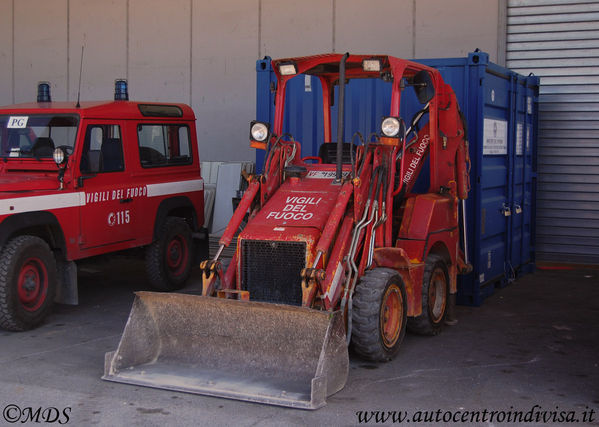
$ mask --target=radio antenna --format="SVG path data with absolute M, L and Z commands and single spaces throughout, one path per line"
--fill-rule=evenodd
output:
M 81 50 L 80 70 L 79 78 L 78 91 L 76 108 L 80 108 L 80 92 L 81 88 L 82 72 L 83 59 L 84 51 L 84 45 L 82 45 Z

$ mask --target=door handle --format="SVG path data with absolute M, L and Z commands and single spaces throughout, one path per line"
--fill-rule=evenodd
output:
M 119 203 L 123 204 L 132 202 L 133 200 L 133 198 L 124 198 L 126 199 L 121 199 L 120 198 Z

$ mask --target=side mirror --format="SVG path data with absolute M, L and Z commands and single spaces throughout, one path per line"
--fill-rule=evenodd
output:
M 413 78 L 413 85 L 419 102 L 423 105 L 428 103 L 435 95 L 435 90 L 434 85 L 429 73 L 424 70 L 420 70 Z

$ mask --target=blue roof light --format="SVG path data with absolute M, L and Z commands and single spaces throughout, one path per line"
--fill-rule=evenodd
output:
M 43 81 L 38 83 L 37 103 L 38 102 L 51 102 L 50 85 L 50 83 L 48 82 Z
M 125 101 L 129 100 L 128 91 L 128 87 L 127 80 L 125 79 L 118 79 L 116 80 L 115 81 L 115 89 L 114 100 L 117 101 L 122 100 L 120 101 Z

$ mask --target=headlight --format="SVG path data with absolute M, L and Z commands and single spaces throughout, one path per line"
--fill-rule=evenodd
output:
M 250 136 L 252 140 L 260 142 L 264 142 L 267 140 L 269 133 L 269 125 L 265 123 L 255 121 L 251 123 L 250 132 Z
M 381 127 L 382 134 L 387 137 L 399 137 L 403 135 L 399 135 L 401 127 L 400 120 L 395 117 L 387 117 L 382 120 Z
M 66 154 L 62 148 L 56 148 L 53 153 L 53 158 L 55 162 L 57 165 L 61 165 L 65 162 L 66 158 Z

